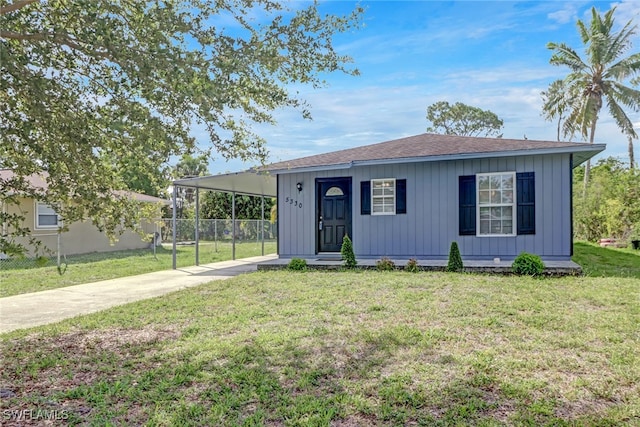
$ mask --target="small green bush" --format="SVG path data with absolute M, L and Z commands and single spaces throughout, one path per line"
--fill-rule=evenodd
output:
M 445 271 L 452 272 L 462 272 L 464 267 L 460 252 L 458 247 L 457 242 L 453 241 L 451 244 L 448 261 L 448 264 Z
M 419 269 L 418 263 L 416 259 L 413 258 L 408 260 L 406 267 L 405 265 L 405 269 L 407 272 L 416 273 L 420 270 Z
M 384 257 L 377 261 L 376 262 L 376 266 L 377 270 L 382 271 L 391 271 L 395 269 L 395 264 L 392 260 L 387 257 Z
M 287 266 L 288 270 L 299 271 L 305 271 L 307 268 L 307 264 L 306 260 L 298 258 L 293 258 L 288 264 Z
M 341 252 L 342 258 L 344 262 L 345 267 L 350 268 L 354 268 L 357 264 L 356 258 L 353 250 L 353 246 L 351 241 L 348 235 L 344 235 L 343 242 L 341 248 Z
M 537 255 L 522 252 L 521 254 L 517 256 L 512 264 L 512 268 L 514 273 L 520 275 L 537 276 L 541 276 L 544 272 L 545 266 L 541 258 Z

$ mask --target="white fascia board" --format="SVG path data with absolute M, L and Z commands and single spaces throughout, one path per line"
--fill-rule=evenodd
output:
M 340 170 L 349 169 L 354 166 L 354 162 L 347 162 L 349 163 L 333 164 L 334 165 L 319 166 L 303 167 L 297 168 L 277 169 L 269 170 L 269 173 L 274 174 L 272 175 L 283 174 L 281 175 L 295 173 L 314 172 L 332 170 Z

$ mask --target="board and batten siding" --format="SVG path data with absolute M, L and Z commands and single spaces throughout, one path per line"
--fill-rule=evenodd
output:
M 279 242 L 279 255 L 283 257 L 313 257 L 317 250 L 317 236 L 315 178 L 352 177 L 352 239 L 356 256 L 378 258 L 384 256 L 399 258 L 446 259 L 452 242 L 457 241 L 463 258 L 474 259 L 513 258 L 523 251 L 537 254 L 547 260 L 569 260 L 571 252 L 571 202 L 570 191 L 571 169 L 569 154 L 558 154 L 496 158 L 408 163 L 354 167 L 350 169 L 315 172 L 279 174 L 278 218 L 280 227 Z M 458 217 L 458 176 L 494 172 L 535 172 L 535 204 L 536 234 L 500 237 L 459 236 Z M 360 215 L 360 182 L 378 178 L 406 179 L 407 195 L 407 213 L 396 215 Z M 284 202 L 287 196 L 302 204 L 302 208 Z M 303 190 L 299 193 L 296 187 L 297 182 L 303 183 Z

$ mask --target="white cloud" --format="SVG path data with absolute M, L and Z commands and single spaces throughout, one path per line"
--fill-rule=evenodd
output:
M 575 22 L 577 18 L 577 4 L 572 2 L 573 3 L 565 3 L 562 5 L 562 9 L 550 13 L 546 16 L 551 20 L 561 24 L 566 24 L 570 22 Z

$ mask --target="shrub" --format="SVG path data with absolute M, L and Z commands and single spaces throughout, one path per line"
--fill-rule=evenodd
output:
M 460 252 L 458 247 L 457 242 L 453 241 L 451 244 L 448 261 L 448 264 L 445 271 L 452 272 L 462 272 L 464 267 Z
M 353 250 L 353 246 L 351 241 L 348 235 L 344 235 L 343 242 L 341 248 L 341 253 L 344 264 L 347 268 L 354 268 L 357 264 L 356 258 Z
M 298 271 L 305 271 L 307 268 L 307 264 L 306 260 L 298 258 L 294 258 L 288 263 L 287 267 L 289 270 Z
M 377 261 L 376 262 L 376 266 L 377 270 L 382 271 L 391 271 L 395 269 L 395 264 L 392 260 L 387 257 L 384 257 Z
M 543 262 L 539 256 L 523 252 L 516 257 L 512 265 L 513 272 L 518 275 L 541 276 L 544 272 L 545 266 Z
M 416 259 L 413 258 L 408 260 L 406 267 L 405 265 L 405 269 L 407 272 L 416 273 L 419 271 L 418 263 Z

